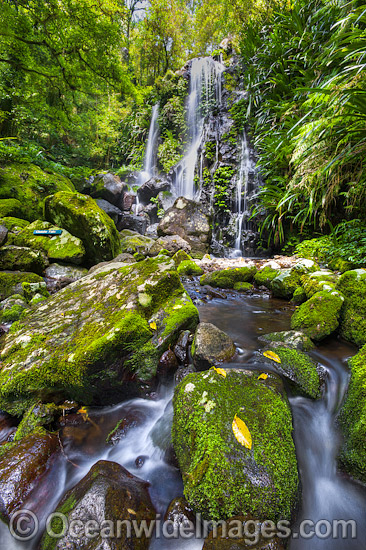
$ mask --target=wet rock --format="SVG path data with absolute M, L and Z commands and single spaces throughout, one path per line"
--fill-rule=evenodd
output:
M 309 351 L 315 347 L 313 343 L 309 337 L 302 332 L 293 330 L 294 331 L 289 331 L 275 332 L 260 336 L 258 339 L 261 342 L 266 343 L 269 347 L 273 348 L 282 347 L 287 347 L 296 349 L 302 351 Z
M 201 257 L 208 251 L 211 240 L 211 228 L 209 219 L 199 204 L 186 198 L 180 197 L 175 202 L 173 206 L 167 210 L 158 227 L 158 236 L 165 236 L 178 235 L 183 239 L 188 242 L 191 247 L 191 253 L 193 257 Z
M 119 222 L 123 215 L 122 211 L 116 206 L 103 199 L 95 199 L 95 201 L 100 208 L 113 220 L 117 227 L 118 222 Z
M 125 193 L 123 197 L 123 205 L 122 210 L 130 212 L 134 204 L 136 204 L 136 195 L 135 195 L 131 193 Z
M 15 434 L 17 428 L 18 420 L 14 417 L 0 411 L 0 443 L 4 442 L 9 441 L 9 437 Z
M 366 342 L 366 269 L 358 269 L 345 272 L 340 278 L 337 285 L 337 290 L 341 292 L 345 299 L 343 307 L 341 311 L 340 324 L 341 333 L 343 337 L 359 346 L 363 346 Z
M 8 245 L 0 248 L 0 265 L 2 270 L 10 270 L 29 271 L 41 275 L 49 263 L 47 258 L 44 253 L 38 250 L 32 250 L 31 248 Z
M 9 443 L 10 446 L 0 460 L 0 515 L 3 521 L 9 522 L 10 516 L 17 510 L 22 508 L 27 499 L 38 484 L 42 482 L 42 478 L 46 476 L 58 454 L 59 450 L 58 436 L 49 434 L 31 434 L 16 444 Z
M 31 283 L 42 283 L 43 281 L 42 277 L 34 273 L 11 271 L 10 272 L 0 271 L 0 300 L 4 300 L 6 298 L 15 294 L 24 295 L 24 290 L 22 285 L 24 282 Z
M 235 284 L 241 282 L 248 282 L 252 281 L 254 276 L 256 272 L 256 267 L 250 267 L 230 268 L 219 270 L 204 274 L 200 279 L 200 285 L 209 285 L 213 287 L 228 289 L 233 289 Z
M 174 346 L 173 350 L 176 357 L 181 364 L 185 364 L 187 362 L 188 358 L 188 347 L 190 339 L 190 332 L 188 331 L 183 331 L 180 335 L 175 346 Z
M 170 184 L 168 181 L 159 179 L 154 177 L 149 180 L 140 186 L 137 191 L 137 194 L 141 203 L 144 204 L 148 204 L 151 198 L 156 198 L 160 192 L 166 191 L 170 189 Z
M 113 429 L 108 435 L 106 442 L 112 445 L 118 444 L 128 433 L 131 429 L 139 427 L 143 424 L 146 419 L 145 415 L 141 411 L 137 410 L 131 410 L 126 412 L 124 416 L 121 418 Z
M 147 524 L 155 518 L 155 511 L 148 492 L 148 483 L 134 476 L 116 462 L 100 461 L 94 465 L 86 476 L 72 489 L 68 491 L 57 507 L 57 512 L 66 514 L 69 524 L 74 520 L 82 521 L 84 525 L 89 521 L 94 521 L 99 526 L 108 521 L 136 520 L 139 525 L 143 519 Z M 125 524 L 118 535 L 115 531 L 114 536 L 102 539 L 100 529 L 97 537 L 92 539 L 83 532 L 77 539 L 77 550 L 96 550 L 102 548 L 106 550 L 148 550 L 150 540 L 145 534 L 138 539 L 133 528 L 130 537 Z M 75 540 L 68 533 L 60 539 L 51 538 L 49 535 L 45 534 L 40 544 L 40 550 L 74 547 Z
M 152 224 L 147 227 L 145 234 L 146 237 L 149 237 L 153 239 L 157 239 L 158 237 L 157 231 L 158 225 L 158 223 L 154 223 L 156 224 Z
M 45 216 L 47 220 L 59 226 L 64 228 L 82 241 L 86 252 L 85 260 L 88 265 L 94 265 L 102 261 L 108 261 L 115 257 L 121 252 L 120 247 L 119 236 L 113 221 L 99 207 L 93 199 L 79 193 L 74 193 L 60 192 L 46 198 L 45 203 Z
M 133 254 L 138 253 L 147 256 L 151 248 L 154 244 L 154 240 L 146 236 L 141 235 L 136 232 L 129 231 L 130 234 L 127 235 L 125 230 L 120 233 L 121 239 L 121 247 L 123 253 Z
M 146 231 L 147 226 L 149 222 L 148 216 L 131 214 L 126 212 L 123 212 L 121 217 L 117 225 L 117 229 L 120 231 L 126 229 L 134 231 L 142 235 L 144 235 Z
M 234 290 L 236 291 L 249 293 L 253 291 L 254 287 L 251 283 L 245 282 L 238 282 L 234 284 Z
M 169 505 L 163 520 L 171 523 L 172 531 L 180 533 L 179 532 L 180 527 L 185 527 L 188 529 L 194 527 L 196 519 L 192 509 L 184 497 L 179 497 L 172 500 Z
M 344 297 L 336 290 L 329 292 L 322 291 L 316 293 L 307 301 L 298 307 L 291 318 L 291 329 L 300 330 L 312 339 L 318 341 L 333 333 L 338 328 L 339 324 L 340 313 L 344 302 Z
M 119 177 L 110 173 L 102 174 L 90 177 L 90 193 L 93 198 L 103 199 L 119 208 L 123 208 L 124 191 L 127 189 L 127 185 L 121 181 Z
M 86 268 L 79 267 L 72 265 L 63 265 L 56 263 L 54 263 L 45 269 L 45 278 L 48 291 L 54 292 L 61 289 L 70 284 L 78 280 L 87 275 L 88 271 Z
M 191 247 L 188 242 L 183 239 L 178 235 L 171 235 L 173 236 L 162 237 L 158 238 L 150 249 L 149 253 L 151 256 L 155 256 L 159 254 L 161 250 L 167 250 L 170 255 L 175 255 L 178 251 L 191 252 Z
M 189 364 L 191 365 L 184 366 L 179 368 L 178 369 L 175 374 L 175 383 L 178 384 L 187 376 L 197 371 L 193 364 Z
M 157 372 L 157 376 L 160 378 L 164 378 L 168 376 L 174 372 L 178 367 L 178 362 L 176 357 L 173 351 L 169 349 L 163 353 L 159 360 Z
M 194 364 L 197 369 L 202 370 L 208 369 L 213 366 L 229 360 L 235 355 L 236 351 L 235 344 L 229 336 L 214 325 L 210 323 L 200 323 L 196 330 L 192 346 L 192 355 Z
M 147 456 L 140 456 L 135 459 L 135 464 L 138 469 L 142 468 L 146 461 L 149 457 Z
M 203 518 L 216 520 L 249 513 L 262 520 L 290 519 L 298 499 L 298 475 L 295 449 L 292 437 L 292 418 L 289 405 L 278 376 L 272 374 L 265 379 L 258 379 L 258 372 L 231 369 L 226 371 L 226 378 L 214 370 L 188 375 L 175 389 L 173 402 L 174 412 L 172 439 L 183 477 L 185 497 L 196 513 L 201 513 Z M 239 426 L 237 418 L 242 421 L 250 434 L 250 439 L 241 423 L 241 441 L 236 438 L 233 429 L 233 421 Z
M 205 285 L 202 290 L 208 295 L 212 297 L 213 298 L 223 299 L 227 299 L 227 295 L 215 289 L 208 285 Z
M 269 522 L 262 522 L 249 516 L 247 517 L 236 517 L 228 519 L 225 526 L 219 525 L 216 533 L 213 529 L 206 539 L 202 550 L 247 550 L 251 549 L 256 550 L 285 550 L 283 540 L 276 536 L 270 535 L 265 536 L 261 533 L 272 533 L 276 532 L 276 527 Z
M 164 461 L 168 464 L 174 468 L 179 469 L 179 466 L 177 458 L 172 444 L 170 444 L 167 448 L 164 454 Z
M 296 289 L 302 286 L 302 276 L 319 270 L 319 266 L 311 260 L 301 259 L 296 261 L 296 262 L 291 268 L 282 270 L 280 272 L 271 282 L 271 288 L 273 296 L 286 299 L 291 299 Z
M 7 323 L 17 321 L 20 317 L 22 313 L 28 306 L 26 301 L 23 296 L 19 295 L 14 295 L 0 302 L 0 322 Z
M 0 225 L 0 246 L 4 245 L 7 239 L 8 234 L 8 230 L 6 226 L 1 224 Z
M 155 224 L 159 221 L 158 212 L 158 206 L 155 204 L 151 203 L 147 205 L 143 207 L 141 207 L 141 210 L 138 211 L 143 213 L 148 215 L 151 224 Z

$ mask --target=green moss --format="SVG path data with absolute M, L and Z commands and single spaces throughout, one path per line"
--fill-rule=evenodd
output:
M 203 269 L 199 266 L 192 260 L 183 260 L 178 266 L 177 271 L 180 276 L 187 275 L 194 275 L 198 276 L 203 274 Z
M 294 313 L 291 319 L 291 328 L 297 330 L 301 330 L 312 339 L 316 340 L 320 340 L 333 333 L 338 328 L 340 313 L 344 300 L 343 296 L 337 292 L 326 292 L 322 291 L 316 293 L 314 296 L 300 306 Z
M 340 462 L 347 472 L 364 483 L 366 483 L 366 345 L 359 352 L 359 353 L 349 360 L 349 365 L 351 369 L 351 377 L 344 403 L 339 416 L 339 420 L 344 436 L 344 442 L 340 456 Z
M 302 286 L 302 276 L 309 273 L 319 270 L 319 266 L 312 261 L 311 260 L 301 259 L 290 269 L 282 270 L 272 281 L 271 287 L 273 295 L 278 298 L 291 299 L 294 293 L 299 286 Z
M 344 295 L 345 299 L 344 305 L 341 312 L 341 317 L 340 321 L 341 333 L 343 337 L 359 346 L 363 346 L 366 342 L 366 270 L 361 269 L 346 272 L 341 276 L 337 285 L 337 289 Z
M 320 396 L 321 383 L 316 364 L 311 359 L 308 355 L 298 350 L 285 347 L 276 347 L 274 351 L 280 358 L 281 362 L 280 364 L 276 363 L 275 366 L 278 371 L 283 374 L 296 384 L 296 385 L 303 393 L 312 398 L 316 398 Z
M 8 216 L 0 219 L 0 225 L 4 225 L 10 232 L 17 232 L 24 228 L 28 226 L 30 222 L 29 221 L 14 217 Z
M 140 348 L 135 350 L 130 359 L 126 361 L 125 365 L 133 372 L 135 373 L 139 380 L 147 382 L 156 376 L 158 364 L 161 353 L 152 342 L 149 341 Z
M 39 283 L 43 282 L 43 279 L 35 273 L 4 272 L 0 272 L 0 300 L 3 300 L 10 296 L 14 294 L 24 294 L 22 286 L 22 282 L 33 283 Z
M 316 292 L 323 291 L 328 291 L 331 289 L 335 290 L 336 286 L 337 276 L 331 272 L 314 272 L 316 273 L 307 274 L 302 276 L 302 284 L 307 297 L 308 298 L 312 297 Z
M 250 283 L 244 282 L 238 282 L 236 283 L 235 283 L 233 288 L 237 291 L 241 291 L 245 292 L 253 290 L 254 286 Z
M 23 211 L 22 204 L 19 200 L 15 199 L 1 199 L 0 197 L 0 217 L 2 218 L 6 217 L 21 216 L 23 215 Z
M 244 267 L 240 268 L 232 268 L 220 270 L 205 274 L 200 278 L 200 285 L 209 285 L 214 287 L 225 288 L 234 288 L 234 284 L 238 282 L 248 282 L 252 280 L 256 272 L 256 267 Z
M 254 280 L 257 286 L 265 286 L 270 289 L 271 287 L 271 283 L 276 277 L 279 273 L 279 271 L 277 270 L 267 266 L 257 271 L 254 277 Z
M 50 296 L 46 286 L 46 283 L 42 281 L 42 282 L 31 283 L 27 282 L 23 282 L 21 285 L 23 290 L 23 294 L 28 303 L 29 302 L 33 299 L 34 295 L 35 297 L 38 293 L 46 298 Z
M 24 437 L 32 433 L 46 433 L 45 426 L 49 427 L 54 420 L 56 415 L 60 413 L 60 409 L 53 403 L 51 404 L 35 404 L 30 407 L 23 417 L 17 429 L 14 439 L 15 442 L 19 441 Z
M 178 267 L 181 262 L 186 261 L 192 260 L 192 257 L 183 250 L 178 250 L 173 256 L 172 258 L 175 263 L 176 266 Z
M 298 494 L 298 477 L 295 451 L 293 442 L 291 413 L 287 401 L 278 390 L 278 378 L 274 375 L 269 375 L 267 380 L 258 380 L 258 373 L 245 373 L 229 370 L 225 378 L 211 370 L 207 372 L 189 374 L 176 388 L 173 401 L 174 407 L 174 417 L 172 434 L 174 447 L 183 477 L 185 496 L 195 512 L 202 513 L 204 519 L 222 519 L 236 515 L 250 514 L 257 518 L 264 518 L 273 520 L 290 518 Z M 248 449 L 237 441 L 232 430 L 232 425 L 235 415 L 246 423 L 252 438 L 252 448 Z
M 40 251 L 24 247 L 12 246 L 4 246 L 0 248 L 0 264 L 4 270 L 16 270 L 33 272 L 41 275 L 49 263 L 45 255 Z
M 307 296 L 305 290 L 301 287 L 297 287 L 294 293 L 291 301 L 296 304 L 299 305 L 303 303 L 307 300 Z
M 0 322 L 7 323 L 16 321 L 20 319 L 21 315 L 26 308 L 26 304 L 22 305 L 18 304 L 14 304 L 11 308 L 5 309 L 3 309 L 0 313 Z

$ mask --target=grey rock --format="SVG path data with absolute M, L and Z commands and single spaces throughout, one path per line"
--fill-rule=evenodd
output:
M 103 199 L 95 199 L 95 200 L 98 205 L 115 223 L 117 225 L 123 214 L 121 210 L 117 207 L 114 205 Z
M 213 366 L 229 360 L 236 354 L 236 348 L 234 342 L 229 336 L 214 325 L 210 323 L 200 323 L 197 328 L 192 346 L 192 354 L 195 367 L 199 370 L 203 370 L 208 369 Z

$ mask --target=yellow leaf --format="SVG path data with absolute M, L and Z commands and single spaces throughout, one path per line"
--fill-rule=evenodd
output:
M 183 307 L 181 304 L 179 305 L 180 304 L 176 305 L 171 309 L 175 310 L 180 309 Z
M 262 373 L 262 375 L 261 373 L 259 377 L 258 375 L 258 380 L 262 379 L 265 380 L 268 378 L 268 375 L 264 373 Z
M 132 509 L 129 508 L 127 509 L 130 514 L 132 515 L 136 515 L 136 512 Z
M 82 415 L 82 416 L 84 420 L 85 421 L 89 419 L 88 413 L 86 407 L 84 406 L 80 408 L 77 412 Z
M 151 329 L 156 330 L 157 330 L 157 327 L 156 322 L 151 322 L 149 326 L 150 326 Z
M 239 443 L 249 449 L 253 448 L 252 447 L 252 438 L 249 430 L 244 421 L 242 421 L 236 414 L 232 424 L 232 429 L 235 437 Z
M 226 378 L 227 374 L 225 370 L 221 368 L 212 367 L 213 370 L 218 374 L 225 378 Z
M 266 357 L 273 360 L 274 361 L 278 363 L 281 363 L 281 359 L 280 358 L 277 354 L 272 351 L 266 351 L 262 354 Z

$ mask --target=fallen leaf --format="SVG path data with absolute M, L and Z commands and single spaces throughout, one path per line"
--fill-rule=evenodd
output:
M 128 508 L 127 510 L 130 514 L 135 515 L 136 515 L 136 512 L 133 510 Z
M 217 368 L 213 366 L 212 369 L 218 374 L 225 378 L 226 378 L 227 374 L 225 370 L 221 368 Z
M 235 437 L 239 443 L 249 449 L 253 448 L 252 447 L 252 438 L 249 430 L 244 421 L 240 419 L 236 414 L 232 424 L 232 429 Z
M 266 357 L 278 363 L 281 363 L 281 359 L 280 358 L 275 352 L 271 351 L 266 351 L 262 354 Z
M 258 380 L 262 379 L 265 380 L 268 378 L 268 375 L 264 373 L 263 373 L 258 376 Z
M 179 304 L 175 306 L 171 309 L 175 310 L 180 309 L 183 307 L 180 303 L 180 306 Z
M 156 330 L 157 330 L 157 327 L 156 322 L 151 322 L 149 326 L 150 326 L 151 329 Z

